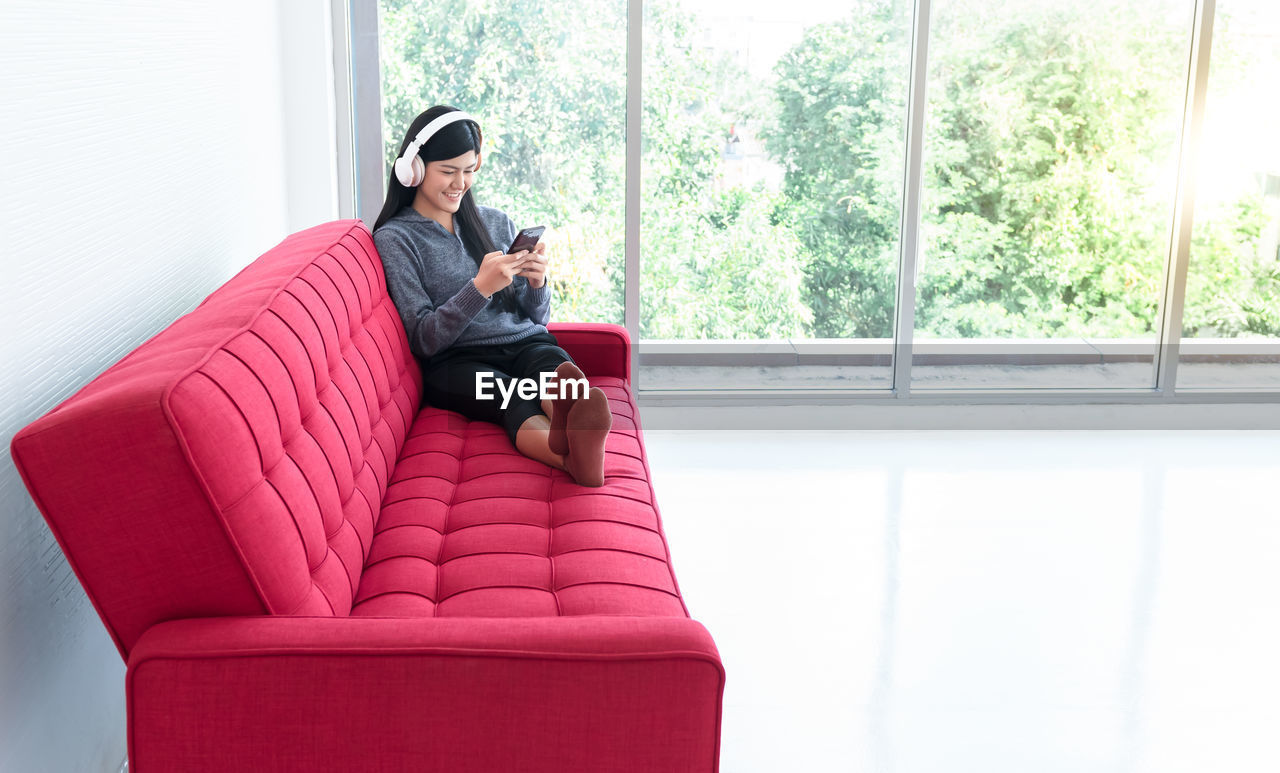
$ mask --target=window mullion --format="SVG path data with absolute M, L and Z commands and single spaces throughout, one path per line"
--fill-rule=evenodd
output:
M 1181 337 L 1185 294 L 1194 219 L 1195 188 L 1209 71 L 1212 30 L 1216 0 L 1196 0 L 1178 167 L 1175 204 L 1159 319 L 1160 335 L 1153 362 L 1156 390 L 1168 399 L 1174 395 Z
M 920 200 L 922 192 L 923 140 L 928 55 L 928 41 L 931 0 L 916 0 L 912 27 L 911 68 L 908 96 L 907 139 L 902 215 L 900 229 L 900 248 L 897 303 L 893 353 L 893 389 L 898 397 L 905 398 L 910 395 L 911 375 L 911 352 L 915 315 L 916 271 L 919 249 Z
M 633 393 L 638 394 L 640 387 L 639 353 L 640 339 L 639 319 L 640 307 L 641 168 L 642 62 L 643 0 L 628 0 L 627 47 L 626 129 L 625 138 L 625 173 L 624 324 L 632 342 L 630 368 Z

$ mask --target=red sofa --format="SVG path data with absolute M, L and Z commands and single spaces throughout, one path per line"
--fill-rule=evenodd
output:
M 296 233 L 258 259 L 199 305 L 13 438 L 12 453 L 21 475 L 127 664 L 128 746 L 132 773 L 218 771 L 716 771 L 724 672 L 710 635 L 689 616 L 671 570 L 631 390 L 627 335 L 614 324 L 556 324 L 551 330 L 613 405 L 603 488 L 588 488 L 514 450 L 501 428 L 420 404 L 421 376 L 386 288 L 380 260 L 364 223 L 347 219 Z

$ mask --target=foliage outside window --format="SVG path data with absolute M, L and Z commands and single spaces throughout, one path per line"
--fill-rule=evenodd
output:
M 921 337 L 1153 337 L 1168 244 L 1182 91 L 1190 29 L 1190 1 L 1088 4 L 1005 0 L 938 0 L 931 38 L 917 332 Z M 910 5 L 900 0 L 851 0 L 844 18 L 812 25 L 762 82 L 700 42 L 692 4 L 664 0 L 645 4 L 641 337 L 707 339 L 892 337 L 904 160 Z M 450 103 L 483 117 L 489 156 L 476 188 L 481 202 L 509 210 L 522 226 L 543 222 L 558 231 L 551 277 L 558 320 L 622 321 L 626 8 L 624 0 L 486 0 L 380 0 L 384 119 L 388 166 L 409 120 L 432 103 Z M 1280 271 L 1257 263 L 1258 234 L 1266 227 L 1261 194 L 1250 193 L 1214 211 L 1210 227 L 1197 230 L 1194 250 L 1212 281 L 1189 282 L 1187 333 L 1280 335 Z M 781 184 L 732 185 L 722 174 L 726 139 L 734 125 L 751 125 L 780 174 Z M 1229 72 L 1236 60 L 1229 35 L 1213 48 L 1214 63 Z
M 1188 337 L 1280 336 L 1280 140 L 1280 107 L 1266 89 L 1280 80 L 1280 11 L 1271 0 L 1220 0 L 1217 5 L 1208 87 L 1204 137 L 1198 174 L 1196 210 L 1182 334 Z

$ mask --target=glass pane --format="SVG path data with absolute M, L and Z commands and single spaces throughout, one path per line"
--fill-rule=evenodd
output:
M 642 183 L 641 384 L 646 389 L 889 388 L 895 300 L 912 3 L 905 0 L 797 0 L 783 4 L 765 0 L 655 0 L 645 3 Z
M 1152 388 L 1159 323 L 1157 316 L 1169 242 L 1192 16 L 1193 0 L 1110 0 L 1086 4 L 1065 0 L 937 0 L 933 6 L 925 135 L 925 160 L 912 388 Z
M 1280 140 L 1280 104 L 1273 93 L 1280 82 L 1280 6 L 1270 0 L 1218 0 L 1214 22 L 1207 100 L 1196 188 L 1195 216 L 1176 389 L 1233 388 L 1280 389 Z
M 411 119 L 434 104 L 451 104 L 481 119 L 486 152 L 473 189 L 478 203 L 506 210 L 519 227 L 545 225 L 554 320 L 622 323 L 625 164 L 626 0 L 563 0 L 553 3 L 501 0 L 477 3 L 460 0 L 379 0 L 379 36 L 386 171 L 387 176 Z

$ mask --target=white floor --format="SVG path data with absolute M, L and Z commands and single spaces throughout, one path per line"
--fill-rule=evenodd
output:
M 723 773 L 854 771 L 917 772 L 1280 771 L 1280 432 L 1144 431 L 646 431 L 646 444 L 677 577 L 690 612 L 713 633 L 727 669 L 721 759 Z

